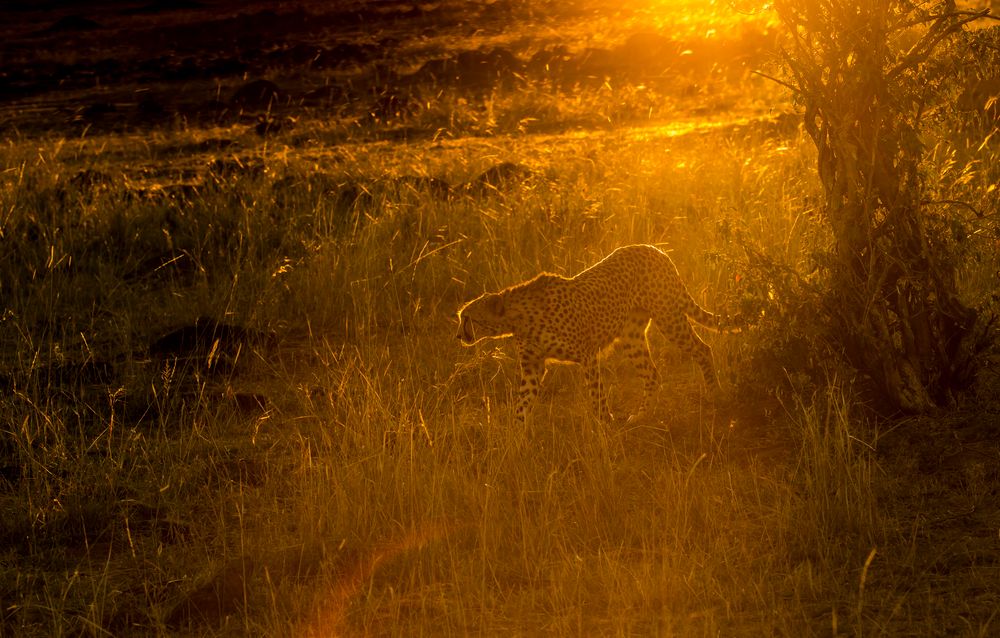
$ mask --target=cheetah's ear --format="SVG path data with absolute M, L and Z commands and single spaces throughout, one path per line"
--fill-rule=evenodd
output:
M 501 294 L 495 294 L 488 299 L 486 305 L 488 310 L 496 317 L 503 317 L 505 310 L 504 296 Z

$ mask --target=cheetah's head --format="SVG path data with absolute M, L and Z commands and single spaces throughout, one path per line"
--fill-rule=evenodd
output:
M 458 312 L 458 326 L 457 337 L 465 346 L 470 346 L 483 339 L 490 338 L 504 338 L 512 335 L 512 331 L 508 323 L 506 303 L 506 293 L 487 293 L 464 305 Z

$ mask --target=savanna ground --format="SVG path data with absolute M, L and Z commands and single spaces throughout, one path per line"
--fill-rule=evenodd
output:
M 823 201 L 812 147 L 782 86 L 752 71 L 773 72 L 778 35 L 770 12 L 748 2 L 465 2 L 256 3 L 186 2 L 14 5 L 3 13 L 0 88 L 0 635 L 995 635 L 1000 629 L 1000 456 L 996 373 L 986 368 L 977 394 L 930 418 L 878 416 L 858 374 L 799 348 L 795 309 L 773 307 L 773 290 L 748 257 L 759 254 L 809 278 L 814 254 L 830 239 L 817 212 Z M 653 335 L 654 354 L 664 379 L 651 420 L 639 426 L 598 422 L 588 412 L 577 369 L 554 367 L 527 428 L 512 422 L 512 395 L 519 371 L 509 346 L 494 341 L 463 350 L 454 337 L 454 312 L 463 301 L 546 270 L 574 274 L 620 245 L 642 242 L 669 249 L 694 296 L 710 310 L 750 312 L 755 324 L 739 335 L 704 335 L 714 348 L 728 396 L 709 401 L 694 367 Z M 927 172 L 942 201 L 961 198 L 976 209 L 961 288 L 968 302 L 987 308 L 997 291 L 994 110 L 983 109 L 997 64 L 997 35 L 986 29 L 966 33 L 938 57 L 944 69 L 959 46 L 980 46 L 982 66 L 955 63 L 939 83 L 944 107 L 929 124 Z M 606 360 L 614 411 L 624 413 L 640 398 L 630 368 L 613 354 Z

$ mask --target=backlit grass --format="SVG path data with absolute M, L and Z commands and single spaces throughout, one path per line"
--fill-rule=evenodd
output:
M 827 242 L 813 148 L 759 77 L 742 85 L 760 90 L 735 109 L 697 92 L 673 105 L 668 94 L 646 102 L 646 89 L 530 87 L 474 98 L 445 90 L 402 122 L 377 124 L 306 117 L 278 135 L 261 139 L 241 125 L 201 128 L 179 124 L 148 132 L 8 139 L 0 151 L 0 635 L 706 635 L 989 634 L 996 627 L 996 445 L 988 400 L 942 419 L 903 424 L 867 420 L 863 380 L 831 361 L 798 360 L 788 342 L 808 328 L 777 312 L 773 297 L 784 289 L 751 267 L 753 250 L 808 281 Z M 758 310 L 754 325 L 738 335 L 708 334 L 728 396 L 714 403 L 705 396 L 697 369 L 653 333 L 653 349 L 663 380 L 649 424 L 600 423 L 590 415 L 578 369 L 553 367 L 528 426 L 516 425 L 511 409 L 519 371 L 509 343 L 460 347 L 453 319 L 461 302 L 544 271 L 573 274 L 628 243 L 653 243 L 669 251 L 693 295 L 709 310 Z M 995 142 L 969 147 L 936 130 L 941 146 L 934 165 L 944 190 L 955 169 L 984 214 L 970 250 L 983 254 L 963 284 L 970 298 L 988 299 L 995 289 L 995 258 L 980 248 L 994 236 L 988 190 Z M 201 317 L 247 331 L 243 338 L 167 352 L 161 338 Z M 612 410 L 626 414 L 642 395 L 628 363 L 608 357 Z M 627 9 L 685 28 L 690 2 Z M 505 161 L 523 168 L 516 180 L 485 186 L 479 176 Z M 702 2 L 696 9 L 716 15 L 722 5 Z

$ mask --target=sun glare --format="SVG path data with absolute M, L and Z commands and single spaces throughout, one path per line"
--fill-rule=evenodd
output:
M 622 23 L 632 29 L 651 28 L 658 32 L 672 37 L 705 36 L 711 31 L 713 36 L 744 24 L 756 24 L 762 27 L 770 26 L 775 18 L 769 4 L 761 0 L 712 0 L 708 1 L 688 0 L 638 0 L 624 5 L 609 5 L 608 9 L 621 17 Z

